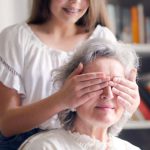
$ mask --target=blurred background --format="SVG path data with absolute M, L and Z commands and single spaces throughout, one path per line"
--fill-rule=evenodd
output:
M 112 28 L 112 30 L 119 40 L 129 44 L 136 50 L 139 55 L 140 59 L 140 67 L 138 81 L 139 89 L 141 98 L 141 102 L 139 108 L 132 118 L 127 124 L 124 130 L 121 132 L 120 137 L 127 140 L 143 149 L 144 150 L 150 150 L 150 144 L 149 140 L 150 136 L 150 0 L 107 0 L 108 4 L 107 6 L 110 19 Z
M 4 28 L 10 25 L 18 23 L 23 21 L 27 19 L 30 13 L 31 8 L 32 4 L 32 0 L 0 0 L 0 20 L 1 18 L 0 25 L 0 31 Z
M 141 98 L 141 102 L 139 108 L 132 118 L 127 124 L 122 132 L 121 131 L 120 137 L 125 139 L 138 146 L 143 150 L 150 150 L 150 141 L 149 143 L 150 135 L 150 62 L 150 5 L 150 0 L 106 0 L 107 8 L 109 15 L 111 25 L 111 29 L 118 39 L 130 45 L 136 50 L 139 55 L 140 59 L 140 68 L 138 80 L 140 94 Z M 1 17 L 0 26 L 0 32 L 7 26 L 26 21 L 30 14 L 31 9 L 32 5 L 32 0 L 0 0 L 0 19 Z

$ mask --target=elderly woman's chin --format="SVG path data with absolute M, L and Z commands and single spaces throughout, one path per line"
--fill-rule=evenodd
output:
M 115 122 L 119 122 L 118 121 L 121 117 L 123 113 L 123 110 L 122 109 L 118 110 L 115 110 L 115 108 L 111 109 L 112 108 L 103 108 L 100 110 L 99 111 L 97 114 L 97 118 L 96 116 L 97 119 L 95 120 L 99 121 L 100 124 L 103 123 L 107 125 L 111 124 L 110 125 L 117 123 Z
M 114 100 L 110 100 L 109 102 L 105 103 L 101 103 L 97 102 L 95 103 L 91 101 L 83 105 L 78 108 L 77 109 L 77 113 L 79 117 L 77 117 L 78 119 L 82 121 L 83 124 L 89 124 L 94 127 L 94 126 L 99 127 L 108 128 L 115 124 L 119 121 L 122 116 L 124 112 L 124 108 L 119 105 L 116 105 L 116 103 L 112 103 L 116 101 Z M 93 105 L 91 104 L 94 103 Z
M 122 115 L 121 114 L 117 116 L 112 112 L 113 113 L 103 113 L 99 115 L 96 117 L 95 118 L 94 120 L 93 118 L 93 122 L 95 122 L 95 126 L 96 125 L 100 127 L 110 128 L 108 127 L 110 127 L 119 121 Z
M 77 112 L 80 119 L 83 123 L 84 125 L 84 122 L 86 126 L 86 122 L 87 123 L 94 127 L 94 126 L 97 127 L 102 128 L 100 127 L 104 128 L 108 128 L 110 127 L 119 121 L 124 111 L 125 110 L 121 107 L 120 106 L 114 107 L 114 105 L 106 105 L 106 104 L 104 105 L 100 104 L 102 105 L 97 105 L 94 107 L 87 110 L 85 107 L 85 109 L 81 108 L 77 109 Z

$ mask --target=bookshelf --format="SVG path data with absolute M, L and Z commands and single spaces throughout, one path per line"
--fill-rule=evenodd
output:
M 148 55 L 150 56 L 150 44 L 131 44 L 130 46 L 135 49 L 137 53 L 143 56 Z
M 150 129 L 150 121 L 144 121 L 146 122 L 140 121 L 137 123 L 137 121 L 130 121 L 125 125 L 124 129 Z
M 108 11 L 110 20 L 112 24 L 112 30 L 116 36 L 118 40 L 120 40 L 128 44 L 135 49 L 138 54 L 140 58 L 141 63 L 140 61 L 139 80 L 141 80 L 137 83 L 139 84 L 139 89 L 142 102 L 144 102 L 145 109 L 142 108 L 140 103 L 140 106 L 138 110 L 134 115 L 139 115 L 130 119 L 124 128 L 123 132 L 121 132 L 120 137 L 138 146 L 142 149 L 146 150 L 150 150 L 150 142 L 146 139 L 149 139 L 150 135 L 150 64 L 149 66 L 150 58 L 150 1 L 148 0 L 106 0 L 108 4 Z M 145 118 L 145 112 L 148 117 L 146 116 Z M 141 87 L 142 84 L 142 89 Z
M 108 3 L 108 7 L 109 17 L 111 21 L 112 25 L 112 29 L 113 31 L 116 35 L 118 39 L 123 41 L 126 43 L 139 43 L 146 44 L 150 43 L 150 1 L 146 0 L 106 0 Z

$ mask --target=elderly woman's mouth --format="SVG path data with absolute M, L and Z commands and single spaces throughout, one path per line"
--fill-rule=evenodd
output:
M 105 110 L 114 110 L 116 108 L 114 106 L 110 105 L 99 105 L 95 107 L 96 109 Z

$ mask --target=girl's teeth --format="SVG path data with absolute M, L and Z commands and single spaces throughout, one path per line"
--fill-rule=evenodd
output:
M 71 13 L 75 13 L 79 12 L 79 9 L 66 9 L 67 11 Z

